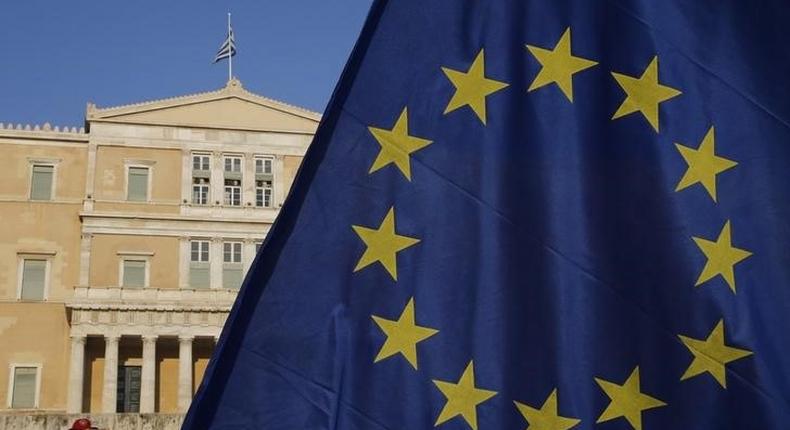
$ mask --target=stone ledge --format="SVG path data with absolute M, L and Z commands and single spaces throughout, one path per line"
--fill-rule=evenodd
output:
M 102 430 L 178 430 L 183 420 L 184 414 L 140 414 L 132 413 L 110 414 L 74 414 L 39 412 L 22 412 L 2 411 L 0 415 L 0 428 L 7 430 L 67 430 L 77 418 L 87 418 L 91 420 L 92 424 Z
M 199 309 L 225 311 L 230 309 L 235 300 L 238 291 L 225 289 L 208 289 L 204 290 L 192 289 L 165 289 L 155 288 L 85 287 L 79 286 L 74 288 L 73 297 L 65 303 L 68 308 L 89 309 L 142 309 L 162 307 L 166 310 L 187 309 L 195 308 Z

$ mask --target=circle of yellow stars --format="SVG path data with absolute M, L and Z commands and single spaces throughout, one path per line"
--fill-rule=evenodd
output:
M 638 77 L 612 71 L 612 77 L 626 95 L 612 117 L 614 121 L 638 112 L 658 134 L 660 105 L 682 94 L 680 90 L 661 82 L 659 78 L 659 58 L 655 55 Z M 569 102 L 573 104 L 573 79 L 576 74 L 597 66 L 598 62 L 572 54 L 572 33 L 568 26 L 551 49 L 527 44 L 526 49 L 542 67 L 529 86 L 528 93 L 555 85 Z M 487 125 L 487 99 L 509 86 L 504 82 L 490 77 L 486 71 L 485 49 L 480 49 L 466 70 L 440 67 L 455 90 L 442 114 L 449 115 L 468 107 L 483 126 Z M 377 265 L 383 268 L 393 281 L 398 281 L 397 255 L 419 244 L 421 239 L 397 233 L 395 208 L 391 207 L 377 228 L 352 224 L 353 230 L 366 247 L 353 270 L 355 272 Z M 415 371 L 419 370 L 418 345 L 438 334 L 438 329 L 418 324 L 415 300 L 411 297 L 396 320 L 372 314 L 372 320 L 386 338 L 374 359 L 374 363 L 394 357 L 402 357 Z M 373 174 L 391 165 L 408 181 L 412 181 L 411 163 L 413 154 L 432 144 L 431 140 L 413 134 L 409 127 L 408 108 L 404 106 L 391 128 L 367 127 L 379 147 L 379 152 L 367 173 Z M 680 341 L 694 358 L 679 380 L 683 381 L 707 373 L 726 390 L 726 364 L 752 355 L 751 351 L 727 345 L 725 341 L 725 324 L 722 318 L 703 340 L 678 334 Z M 642 430 L 642 419 L 645 412 L 668 404 L 642 390 L 639 366 L 636 366 L 622 384 L 597 377 L 593 379 L 610 401 L 595 423 L 600 423 L 623 418 L 634 430 Z M 696 149 L 679 143 L 674 145 L 687 166 L 674 191 L 679 192 L 699 184 L 715 204 L 717 200 L 717 176 L 738 166 L 737 162 L 715 154 L 715 128 L 711 125 Z M 497 395 L 496 391 L 479 387 L 476 380 L 474 360 L 470 360 L 456 382 L 434 379 L 433 383 L 446 400 L 435 422 L 436 427 L 455 418 L 461 419 L 473 430 L 478 430 L 477 407 Z M 700 286 L 720 276 L 734 294 L 736 290 L 734 266 L 753 255 L 749 251 L 733 246 L 731 222 L 727 220 L 715 240 L 696 237 L 691 238 L 707 260 L 694 286 Z M 554 388 L 539 407 L 513 401 L 516 409 L 527 423 L 529 430 L 569 430 L 581 423 L 581 419 L 560 415 L 558 390 Z

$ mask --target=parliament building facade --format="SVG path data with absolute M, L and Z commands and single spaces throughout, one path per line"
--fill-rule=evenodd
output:
M 74 417 L 88 415 L 104 428 L 138 428 L 141 415 L 169 417 L 171 423 L 149 421 L 152 428 L 176 428 L 200 382 L 217 339 L 246 272 L 277 215 L 320 119 L 321 115 L 247 92 L 235 78 L 218 91 L 104 109 L 88 103 L 85 129 L 0 125 L 0 221 L 0 391 L 0 428 L 64 425 Z M 59 416 L 57 425 L 45 419 Z

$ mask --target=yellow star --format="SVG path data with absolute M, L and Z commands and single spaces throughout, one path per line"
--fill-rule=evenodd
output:
M 658 58 L 656 55 L 640 77 L 636 78 L 621 74 L 612 72 L 613 76 L 626 93 L 626 98 L 611 119 L 615 119 L 638 111 L 642 113 L 655 130 L 659 131 L 659 104 L 681 94 L 679 90 L 658 83 Z
M 715 202 L 717 200 L 716 187 L 716 175 L 736 166 L 736 162 L 715 155 L 715 135 L 714 128 L 712 125 L 709 130 L 696 150 L 676 143 L 675 145 L 687 164 L 688 168 L 678 184 L 675 191 L 679 191 L 697 183 L 701 183 Z
M 557 391 L 555 388 L 545 401 L 540 409 L 536 409 L 524 404 L 518 402 L 514 402 L 516 406 L 523 416 L 528 422 L 527 430 L 568 430 L 574 427 L 582 421 L 578 419 L 562 417 L 558 413 Z
M 431 144 L 432 141 L 416 137 L 409 135 L 408 128 L 408 116 L 407 109 L 405 107 L 391 130 L 372 127 L 368 127 L 370 132 L 378 142 L 381 148 L 379 153 L 368 173 L 372 173 L 393 162 L 407 179 L 411 181 L 410 160 L 410 154 Z
M 622 386 L 599 378 L 594 379 L 612 401 L 595 423 L 600 423 L 623 417 L 628 421 L 635 430 L 642 430 L 642 411 L 667 405 L 664 402 L 645 394 L 640 391 L 640 384 L 639 367 L 637 366 Z
M 394 207 L 391 207 L 378 229 L 373 229 L 361 226 L 353 225 L 353 229 L 364 243 L 366 244 L 367 248 L 360 259 L 354 270 L 356 272 L 378 261 L 387 271 L 393 279 L 397 281 L 397 265 L 396 254 L 400 251 L 414 245 L 419 242 L 419 239 L 397 235 L 395 232 L 395 216 Z
M 402 354 L 415 370 L 418 370 L 416 347 L 418 343 L 438 333 L 438 330 L 426 327 L 416 325 L 415 320 L 414 299 L 411 298 L 397 321 L 389 320 L 373 315 L 372 318 L 385 334 L 387 338 L 373 362 L 378 362 L 398 353 Z
M 536 58 L 540 63 L 543 66 L 527 91 L 532 91 L 552 83 L 556 83 L 569 100 L 573 103 L 572 78 L 574 74 L 591 67 L 597 64 L 597 62 L 574 56 L 571 53 L 571 30 L 569 26 L 563 34 L 555 46 L 553 50 L 549 50 L 531 45 L 526 45 L 528 49 Z
M 706 372 L 710 373 L 722 387 L 726 389 L 726 364 L 739 359 L 752 355 L 751 351 L 736 348 L 725 345 L 724 332 L 724 321 L 720 319 L 715 327 L 705 340 L 699 340 L 680 335 L 680 339 L 694 356 L 693 360 L 681 378 L 682 381 Z
M 695 285 L 698 286 L 718 275 L 722 276 L 733 292 L 736 292 L 736 288 L 734 276 L 734 265 L 749 257 L 752 253 L 742 249 L 736 248 L 731 245 L 731 232 L 730 223 L 728 219 L 715 242 L 696 237 L 691 237 L 708 259 Z
M 476 406 L 496 395 L 498 392 L 475 388 L 474 367 L 473 361 L 470 361 L 459 380 L 456 384 L 437 380 L 433 380 L 434 383 L 444 395 L 448 399 L 434 425 L 437 426 L 460 414 L 473 430 L 477 430 L 477 419 Z
M 463 106 L 468 106 L 472 109 L 483 124 L 486 124 L 486 97 L 491 94 L 508 86 L 506 83 L 486 78 L 485 71 L 484 49 L 481 49 L 467 72 L 463 72 L 443 67 L 443 71 L 455 87 L 456 91 L 446 107 L 444 114 L 447 114 Z

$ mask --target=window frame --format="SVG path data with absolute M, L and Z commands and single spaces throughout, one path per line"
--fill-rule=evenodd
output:
M 274 175 L 274 157 L 270 156 L 257 155 L 254 156 L 255 170 L 255 175 Z M 267 160 L 269 163 L 269 172 L 265 172 L 266 162 Z M 261 163 L 261 171 L 258 171 L 258 164 L 259 160 Z
M 240 185 L 229 185 L 223 184 L 223 206 L 228 207 L 242 207 L 243 200 L 242 197 L 243 197 L 241 181 L 239 179 Z M 238 198 L 238 204 L 234 204 L 234 194 L 237 194 Z M 228 193 L 230 190 L 230 197 L 228 197 Z
M 198 152 L 192 152 L 191 155 L 191 162 L 192 160 L 191 167 L 193 173 L 195 170 L 202 171 L 206 171 L 211 172 L 211 154 Z M 195 158 L 200 158 L 200 164 L 201 168 L 203 165 L 203 161 L 207 161 L 207 169 L 195 169 Z
M 136 163 L 125 163 L 125 202 L 132 203 L 148 203 L 152 201 L 151 195 L 152 189 L 152 179 L 154 171 L 152 164 Z M 146 194 L 146 198 L 143 200 L 132 200 L 129 198 L 130 186 L 130 169 L 135 168 L 147 169 L 148 173 L 147 175 Z
M 243 242 L 241 241 L 227 240 L 229 241 L 223 241 L 223 264 L 243 264 Z M 230 251 L 231 261 L 226 261 L 225 258 L 226 251 L 225 250 L 226 245 L 230 245 Z M 236 256 L 236 250 L 238 250 L 238 261 L 234 261 L 234 257 Z
M 16 300 L 20 302 L 28 302 L 32 303 L 48 301 L 50 290 L 50 281 L 52 261 L 55 255 L 55 252 L 19 252 L 17 255 L 17 277 Z M 24 272 L 24 261 L 29 260 L 45 261 L 45 269 L 43 293 L 42 300 L 37 301 L 22 299 L 22 292 Z
M 244 159 L 243 155 L 231 154 L 223 154 L 223 173 L 243 174 L 244 170 Z M 231 168 L 233 168 L 236 160 L 237 162 L 238 160 L 239 170 L 227 170 L 227 161 L 231 160 Z
M 55 197 L 57 170 L 58 163 L 53 161 L 39 160 L 29 160 L 29 187 L 27 197 L 29 201 L 42 202 L 54 201 Z M 49 199 L 33 199 L 32 192 L 33 194 L 33 186 L 34 170 L 36 166 L 45 167 L 52 167 L 52 178 L 50 184 L 50 192 Z
M 244 245 L 243 241 L 235 240 L 231 239 L 222 241 L 222 249 L 223 253 L 222 260 L 222 280 L 221 289 L 238 290 L 243 282 L 245 273 L 244 264 Z M 240 276 L 239 285 L 234 287 L 226 287 L 226 274 L 228 270 L 238 271 Z M 230 245 L 230 261 L 225 261 L 225 249 L 226 245 Z M 235 261 L 236 253 L 238 249 L 238 261 Z
M 9 365 L 9 372 L 7 392 L 7 409 L 12 410 L 32 410 L 39 409 L 40 405 L 40 397 L 42 374 L 43 367 L 42 363 L 29 363 L 11 362 Z M 36 377 L 34 397 L 34 403 L 32 408 L 13 408 L 13 398 L 15 382 L 15 370 L 18 368 L 36 368 Z
M 141 253 L 119 252 L 119 272 L 118 288 L 141 289 L 150 288 L 150 259 L 149 255 L 153 255 L 153 253 Z M 124 285 L 125 265 L 125 261 L 140 261 L 144 262 L 144 280 L 142 286 L 128 286 Z
M 210 263 L 211 259 L 211 241 L 207 239 L 199 239 L 190 239 L 189 241 L 190 245 L 189 250 L 189 263 Z M 203 245 L 199 245 L 198 249 L 198 253 L 199 259 L 196 261 L 192 259 L 192 243 L 205 244 L 207 245 L 206 251 L 207 257 L 206 261 L 200 259 L 203 253 L 202 246 Z
M 200 206 L 209 206 L 212 199 L 212 169 L 213 159 L 211 153 L 201 152 L 190 152 L 190 161 L 189 190 L 189 201 L 191 205 Z M 206 189 L 204 202 L 195 199 L 195 190 L 197 187 Z M 195 159 L 199 159 L 198 163 L 201 168 L 195 169 Z M 199 179 L 202 183 L 194 183 Z M 204 165 L 207 168 L 203 169 Z M 202 172 L 199 174 L 196 172 Z
M 191 190 L 191 204 L 198 206 L 208 206 L 211 200 L 210 195 L 211 197 L 211 185 L 209 181 L 209 183 L 195 184 L 194 181 L 194 176 Z M 206 188 L 205 195 L 205 202 L 195 201 L 195 194 L 196 188 Z
M 261 187 L 257 186 L 257 182 L 256 180 L 255 195 L 255 207 L 260 208 L 273 208 L 273 194 L 274 189 L 273 186 L 267 187 L 263 186 Z M 267 190 L 269 201 L 266 205 Z M 260 194 L 260 201 L 259 198 L 259 192 Z
M 187 262 L 187 280 L 186 284 L 188 289 L 213 289 L 214 287 L 212 280 L 212 249 L 212 240 L 209 238 L 190 238 L 189 242 Z M 192 269 L 205 269 L 208 273 L 208 281 L 207 286 L 195 286 L 193 283 Z M 202 245 L 199 245 L 197 250 L 198 260 L 192 260 L 192 244 L 206 244 L 205 255 L 206 253 L 206 260 L 202 260 L 203 252 Z

